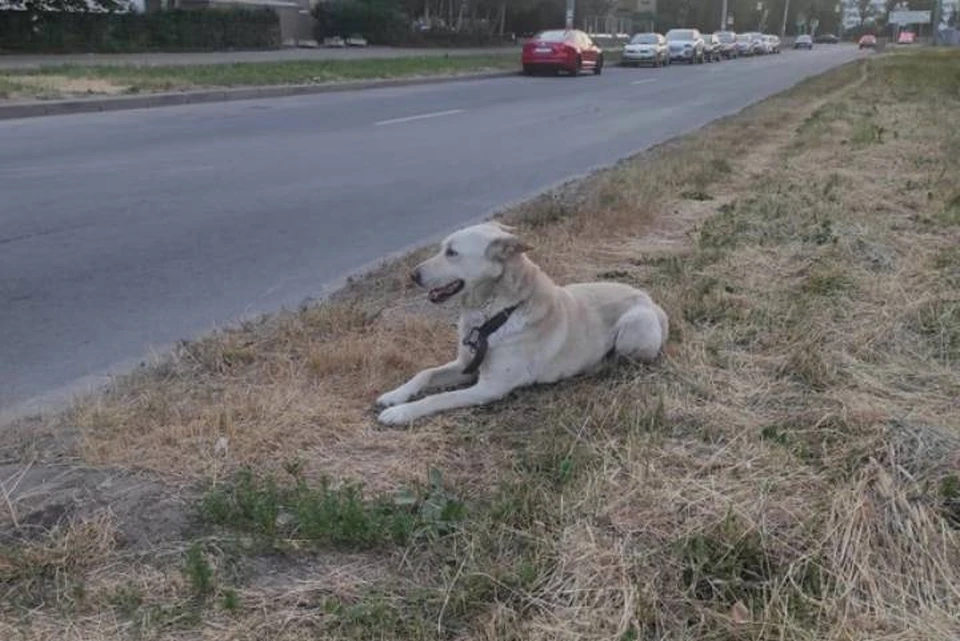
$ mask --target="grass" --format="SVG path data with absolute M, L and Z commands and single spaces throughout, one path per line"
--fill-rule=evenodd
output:
M 428 363 L 443 361 L 454 344 L 447 315 L 426 305 L 403 276 L 422 251 L 358 280 L 329 301 L 195 341 L 58 417 L 33 425 L 32 440 L 17 445 L 25 465 L 44 465 L 44 432 L 79 434 L 72 455 L 87 464 L 137 470 L 177 486 L 197 519 L 191 530 L 136 555 L 123 545 L 122 532 L 137 515 L 118 512 L 94 527 L 59 528 L 44 538 L 15 534 L 0 559 L 6 593 L 0 604 L 0 637 L 33 639 L 74 636 L 243 639 L 690 639 L 724 641 L 874 639 L 944 641 L 960 638 L 960 418 L 960 308 L 956 294 L 960 225 L 949 216 L 960 171 L 959 132 L 942 127 L 960 106 L 957 53 L 917 52 L 872 58 L 831 72 L 726 120 L 526 203 L 505 214 L 537 246 L 531 256 L 561 283 L 602 277 L 644 286 L 670 312 L 672 337 L 664 360 L 652 367 L 613 362 L 597 375 L 517 392 L 499 404 L 427 418 L 407 430 L 382 430 L 372 422 L 371 400 Z M 856 143 L 864 118 L 886 134 Z M 21 524 L 30 519 L 27 502 L 14 496 Z
M 69 96 L 107 94 L 131 94 L 190 90 L 194 89 L 297 84 L 324 84 L 377 79 L 460 74 L 490 71 L 518 70 L 518 54 L 485 54 L 464 56 L 427 56 L 387 59 L 300 61 L 173 66 L 53 66 L 35 70 L 9 70 L 0 72 L 0 97 L 25 99 L 30 98 L 48 99 Z
M 365 549 L 390 544 L 407 545 L 415 535 L 448 533 L 464 517 L 464 504 L 444 489 L 439 471 L 431 471 L 429 485 L 416 491 L 407 488 L 393 495 L 367 500 L 361 486 L 348 482 L 335 487 L 325 478 L 315 487 L 298 475 L 281 483 L 271 476 L 260 478 L 249 470 L 241 470 L 230 482 L 211 489 L 202 499 L 198 507 L 198 517 L 203 523 L 253 535 L 272 548 L 280 548 L 285 541 L 354 549 Z

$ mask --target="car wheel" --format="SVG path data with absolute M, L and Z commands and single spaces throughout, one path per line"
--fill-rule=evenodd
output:
M 533 74 L 533 69 L 531 65 L 525 64 L 523 66 L 523 74 L 528 76 L 532 76 Z
M 570 75 L 574 77 L 579 76 L 582 70 L 582 59 L 578 56 L 576 60 L 575 65 L 570 72 Z
M 597 61 L 593 70 L 595 75 L 601 75 L 603 68 L 604 60 L 602 56 L 600 56 Z

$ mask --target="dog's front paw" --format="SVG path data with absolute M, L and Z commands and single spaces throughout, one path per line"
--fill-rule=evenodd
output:
M 382 395 L 376 400 L 376 404 L 381 407 L 390 407 L 402 404 L 409 400 L 409 395 L 402 387 L 393 390 Z
M 409 405 L 395 405 L 384 410 L 379 414 L 378 419 L 380 423 L 387 425 L 406 425 L 410 423 L 417 417 L 414 412 L 410 409 Z

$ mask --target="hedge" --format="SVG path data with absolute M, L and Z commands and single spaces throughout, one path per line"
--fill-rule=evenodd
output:
M 62 53 L 82 52 L 88 53 L 160 51 L 204 51 L 234 49 L 266 49 L 279 47 L 281 43 L 279 16 L 270 9 L 178 10 L 143 13 L 33 12 L 9 10 L 0 10 L 0 52 Z
M 499 45 L 512 42 L 512 38 L 501 36 L 485 30 L 467 30 L 463 31 L 445 30 L 415 31 L 409 16 L 383 0 L 334 0 L 330 2 L 320 2 L 312 9 L 315 20 L 315 37 L 319 43 L 326 37 L 339 36 L 346 37 L 355 33 L 362 34 L 371 44 L 404 47 L 477 47 Z

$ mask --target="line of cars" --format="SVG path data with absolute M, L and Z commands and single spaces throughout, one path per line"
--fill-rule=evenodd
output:
M 781 53 L 780 39 L 775 35 L 756 32 L 736 33 L 729 31 L 718 31 L 711 34 L 703 34 L 697 29 L 672 29 L 665 34 L 650 32 L 635 34 L 625 45 L 621 55 L 621 64 L 634 66 L 647 65 L 659 67 L 678 62 L 697 64 L 749 56 Z M 557 30 L 542 31 L 523 44 L 522 65 L 525 74 L 530 75 L 538 71 L 565 71 L 573 76 L 588 72 L 601 75 L 604 64 L 603 51 L 588 34 L 579 30 Z
M 672 29 L 664 35 L 657 33 L 642 33 L 634 35 L 624 48 L 621 60 L 624 65 L 643 65 L 662 66 L 676 62 L 695 64 L 733 59 L 746 56 L 781 53 L 780 39 L 775 35 L 756 32 L 740 33 L 729 31 L 719 31 L 709 34 L 705 34 L 696 29 Z

